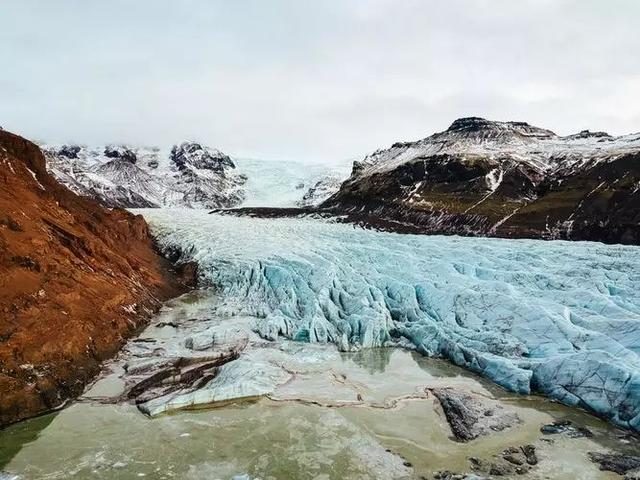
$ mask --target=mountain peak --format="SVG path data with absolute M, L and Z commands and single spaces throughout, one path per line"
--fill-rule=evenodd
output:
M 569 140 L 584 139 L 590 138 L 607 139 L 614 139 L 611 135 L 606 132 L 601 131 L 597 131 L 593 132 L 589 130 L 583 130 L 578 133 L 570 135 L 564 138 Z
M 107 158 L 121 160 L 134 164 L 137 162 L 137 157 L 136 153 L 126 146 L 122 145 L 107 145 L 104 150 L 104 154 Z
M 171 159 L 179 170 L 185 170 L 188 164 L 196 168 L 215 171 L 220 173 L 229 168 L 234 169 L 235 165 L 229 156 L 216 149 L 207 147 L 195 142 L 184 142 L 178 145 L 174 145 L 171 152 Z
M 511 121 L 505 122 L 489 120 L 479 117 L 463 117 L 454 121 L 445 133 L 461 134 L 465 136 L 496 137 L 510 134 L 521 137 L 550 138 L 557 136 L 552 131 L 533 126 L 525 122 L 521 122 Z
M 493 122 L 480 117 L 463 117 L 455 120 L 454 121 L 447 130 L 451 132 L 464 130 L 467 131 L 476 131 L 493 126 L 497 122 Z

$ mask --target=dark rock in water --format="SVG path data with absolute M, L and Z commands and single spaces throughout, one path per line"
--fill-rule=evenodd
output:
M 545 425 L 540 429 L 541 433 L 548 435 L 551 434 L 565 434 L 571 438 L 576 438 L 585 437 L 589 438 L 593 436 L 593 433 L 585 427 L 575 425 L 570 421 L 560 421 Z
M 500 476 L 511 475 L 518 473 L 515 465 L 501 459 L 490 460 L 486 460 L 474 457 L 470 457 L 469 459 L 472 469 L 475 471 L 493 476 Z M 524 473 L 524 470 L 520 470 Z
M 151 372 L 151 374 L 137 379 L 136 383 L 131 386 L 126 394 L 127 398 L 135 400 L 136 404 L 140 405 L 151 400 L 178 390 L 194 391 L 215 377 L 220 366 L 238 358 L 239 353 L 236 349 L 224 352 L 217 352 L 209 356 L 197 358 L 177 357 L 166 362 L 156 363 L 150 362 L 148 370 L 142 368 L 128 369 L 128 374 L 142 375 Z
M 522 452 L 518 448 L 513 447 L 503 452 L 503 458 L 510 463 L 514 465 L 521 466 L 526 464 L 526 458 Z
M 519 447 L 511 447 L 502 452 L 502 458 L 512 464 L 517 466 L 530 465 L 536 465 L 538 461 L 534 445 L 527 444 Z
M 493 463 L 488 471 L 489 475 L 499 476 L 503 476 L 510 475 L 514 473 L 526 473 L 523 471 L 518 471 L 517 467 L 513 467 L 513 466 L 507 463 Z
M 529 465 L 536 465 L 538 462 L 538 460 L 534 446 L 530 444 L 519 447 L 525 456 L 526 460 Z
M 438 388 L 431 391 L 439 401 L 456 440 L 464 442 L 499 431 L 506 429 L 520 422 L 518 415 L 513 411 L 505 407 L 495 400 L 488 399 L 479 395 L 447 388 Z
M 134 164 L 137 162 L 137 157 L 135 153 L 130 149 L 126 147 L 122 146 L 107 146 L 104 150 L 104 155 L 109 158 L 119 159 Z
M 600 470 L 607 471 L 611 471 L 623 475 L 627 473 L 640 468 L 640 456 L 636 456 L 621 454 L 609 453 L 589 452 L 589 456 L 592 462 L 599 464 Z
M 502 452 L 500 455 L 488 460 L 472 457 L 469 460 L 474 471 L 494 476 L 501 476 L 527 473 L 531 467 L 537 465 L 538 461 L 534 445 L 524 445 L 517 447 L 510 447 Z
M 487 477 L 475 475 L 476 474 L 460 474 L 449 471 L 439 471 L 434 474 L 434 480 L 487 480 Z
M 160 322 L 155 325 L 158 328 L 170 327 L 175 328 L 180 328 L 180 326 L 179 324 L 175 322 L 170 321 L 168 322 Z

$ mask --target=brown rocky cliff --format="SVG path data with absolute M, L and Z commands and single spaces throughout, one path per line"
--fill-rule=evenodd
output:
M 56 182 L 46 171 L 44 158 L 37 145 L 10 133 L 0 130 L 0 426 L 48 411 L 82 392 L 85 385 L 99 370 L 99 363 L 115 353 L 127 337 L 141 327 L 151 312 L 158 308 L 162 300 L 184 291 L 185 287 L 176 280 L 167 261 L 156 254 L 144 219 L 123 210 L 109 210 L 88 199 L 81 198 Z

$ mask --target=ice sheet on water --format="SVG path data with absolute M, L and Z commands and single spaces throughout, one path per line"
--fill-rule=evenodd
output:
M 559 242 L 403 235 L 367 231 L 350 226 L 309 219 L 268 220 L 212 215 L 199 211 L 154 210 L 144 212 L 163 250 L 180 249 L 185 260 L 198 261 L 202 278 L 219 289 L 224 300 L 218 308 L 220 314 L 247 314 L 260 317 L 255 329 L 265 338 L 286 337 L 309 342 L 336 342 L 343 350 L 391 344 L 402 338 L 426 355 L 441 356 L 488 377 L 507 388 L 524 394 L 536 390 L 569 404 L 584 406 L 621 424 L 640 431 L 640 251 L 637 247 L 613 246 L 583 242 Z

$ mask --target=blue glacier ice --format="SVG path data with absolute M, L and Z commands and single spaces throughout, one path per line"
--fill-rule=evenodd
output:
M 296 161 L 275 161 L 238 158 L 233 160 L 237 163 L 238 172 L 247 175 L 247 181 L 244 185 L 245 199 L 241 206 L 260 207 L 292 207 L 297 206 L 304 196 L 318 181 L 328 177 L 335 177 L 344 180 L 349 176 L 351 169 L 351 162 L 308 164 Z M 336 192 L 340 183 L 336 183 L 335 190 Z
M 390 345 L 409 345 L 425 355 L 442 357 L 487 377 L 506 388 L 524 394 L 540 392 L 569 405 L 584 407 L 620 425 L 640 431 L 640 248 L 595 243 L 403 235 L 377 232 L 317 219 L 260 219 L 208 214 L 204 211 L 144 210 L 162 251 L 181 251 L 181 260 L 199 263 L 201 280 L 219 291 L 222 299 L 215 313 L 225 315 L 250 315 L 258 318 L 254 327 L 263 338 L 274 339 L 280 336 L 307 342 L 334 342 L 343 350 Z

